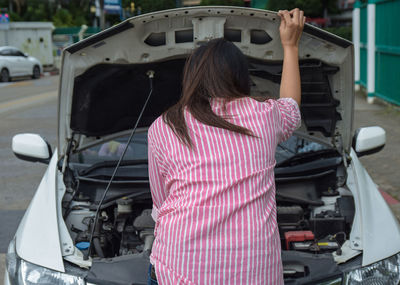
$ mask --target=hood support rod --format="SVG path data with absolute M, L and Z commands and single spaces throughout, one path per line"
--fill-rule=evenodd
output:
M 136 122 L 128 140 L 122 154 L 121 155 L 111 177 L 109 181 L 101 199 L 96 210 L 96 211 L 89 239 L 89 246 L 88 250 L 84 255 L 84 260 L 88 260 L 90 256 L 92 247 L 93 240 L 95 233 L 96 226 L 99 216 L 100 209 L 103 202 L 107 194 L 116 174 L 119 167 L 123 159 L 135 132 L 150 98 L 152 94 L 153 90 L 153 85 L 154 71 L 150 69 L 146 74 L 149 79 L 150 90 L 146 100 L 143 106 Z

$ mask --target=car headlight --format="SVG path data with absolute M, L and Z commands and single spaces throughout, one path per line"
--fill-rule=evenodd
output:
M 6 258 L 6 266 L 9 277 L 11 284 L 20 284 L 29 285 L 33 284 L 64 285 L 82 285 L 86 284 L 83 278 L 76 276 L 56 271 L 33 264 L 25 261 L 18 257 L 16 253 L 15 246 L 15 239 L 10 244 L 8 250 Z
M 353 270 L 345 274 L 344 284 L 347 285 L 395 285 L 399 284 L 400 280 L 400 253 L 370 265 Z

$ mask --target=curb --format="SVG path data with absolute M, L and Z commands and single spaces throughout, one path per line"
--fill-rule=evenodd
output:
M 398 201 L 398 200 L 394 198 L 390 195 L 382 190 L 379 190 L 382 196 L 386 202 L 389 206 L 395 205 L 400 203 L 400 201 Z
M 51 70 L 53 71 L 43 72 L 42 75 L 44 77 L 59 75 L 59 70 Z

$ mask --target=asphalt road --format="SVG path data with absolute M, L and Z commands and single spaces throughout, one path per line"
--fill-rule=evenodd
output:
M 27 80 L 8 83 L 0 83 L 0 283 L 3 281 L 5 253 L 10 240 L 13 236 L 20 221 L 29 203 L 33 196 L 42 176 L 46 169 L 46 165 L 37 163 L 32 163 L 20 160 L 15 157 L 11 150 L 11 140 L 14 135 L 20 133 L 36 133 L 45 137 L 54 148 L 56 143 L 57 125 L 57 98 L 58 76 L 42 78 L 38 80 Z

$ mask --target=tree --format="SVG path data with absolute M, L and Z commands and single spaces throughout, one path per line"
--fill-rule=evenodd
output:
M 244 1 L 242 0 L 201 0 L 200 6 L 201 5 L 219 5 L 236 6 L 244 6 Z
M 25 2 L 24 0 L 14 0 L 10 3 L 14 2 L 16 6 L 17 11 L 16 11 L 19 15 L 21 12 L 21 7 L 24 6 Z
M 54 26 L 59 27 L 66 27 L 73 26 L 73 18 L 71 14 L 68 10 L 64 9 L 59 9 L 55 14 L 53 17 L 53 22 Z
M 305 15 L 308 17 L 324 17 L 326 12 L 333 14 L 338 12 L 337 4 L 337 0 L 269 0 L 266 9 L 274 11 L 283 10 L 290 10 L 296 7 L 304 11 Z
M 136 10 L 140 9 L 141 13 L 146 13 L 163 10 L 168 9 L 176 8 L 176 1 L 174 0 L 136 0 L 135 3 Z
M 83 24 L 87 24 L 92 16 L 89 11 L 91 0 L 0 0 L 0 8 L 9 6 L 11 21 L 53 21 L 56 27 L 80 26 Z

